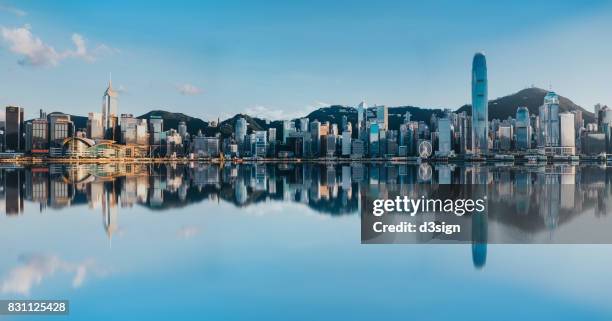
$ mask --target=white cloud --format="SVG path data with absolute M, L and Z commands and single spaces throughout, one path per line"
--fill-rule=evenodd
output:
M 306 106 L 297 110 L 289 111 L 282 109 L 266 107 L 267 106 L 255 105 L 255 106 L 246 108 L 243 113 L 248 115 L 254 117 L 270 120 L 283 120 L 294 119 L 304 117 L 316 109 L 331 105 L 323 102 L 315 102 L 314 104 Z
M 8 49 L 21 57 L 18 62 L 20 65 L 41 66 L 57 66 L 63 60 L 69 58 L 80 59 L 89 62 L 95 61 L 96 57 L 104 53 L 110 53 L 117 51 L 105 45 L 98 45 L 94 52 L 90 52 L 87 47 L 85 38 L 81 34 L 74 33 L 71 38 L 75 48 L 72 50 L 57 51 L 54 47 L 45 43 L 38 37 L 33 34 L 29 25 L 24 26 L 15 28 L 0 27 L 0 33 L 4 42 L 8 45 Z
M 32 255 L 24 255 L 19 258 L 21 264 L 11 270 L 2 282 L 0 289 L 4 293 L 8 293 L 25 295 L 29 295 L 33 286 L 38 285 L 46 278 L 53 276 L 57 272 L 74 273 L 71 284 L 75 288 L 81 287 L 87 275 L 91 270 L 95 270 L 98 274 L 102 274 L 101 270 L 95 268 L 94 260 L 85 260 L 81 262 L 74 263 L 63 260 L 57 256 L 51 255 L 34 254 Z
M 27 12 L 24 11 L 18 8 L 6 5 L 4 5 L 0 4 L 0 11 L 2 11 L 7 12 L 19 17 L 22 17 L 27 15 Z
M 199 95 L 202 91 L 202 90 L 194 85 L 186 83 L 185 84 L 179 85 L 177 86 L 177 90 L 178 90 L 180 94 L 188 96 Z

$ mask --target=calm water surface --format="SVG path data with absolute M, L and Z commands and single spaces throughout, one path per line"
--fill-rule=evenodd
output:
M 409 186 L 414 183 L 465 184 L 485 182 L 495 186 L 497 198 L 490 203 L 514 209 L 519 219 L 508 222 L 490 216 L 489 229 L 511 231 L 538 239 L 555 239 L 586 224 L 608 227 L 612 197 L 612 169 L 600 166 L 570 165 L 524 167 L 495 166 L 403 165 L 228 165 L 224 166 L 201 164 L 157 166 L 105 165 L 21 167 L 5 165 L 0 172 L 0 248 L 0 299 L 68 299 L 71 303 L 71 315 L 52 319 L 91 320 L 126 319 L 166 320 L 172 318 L 234 320 L 384 320 L 457 320 L 463 318 L 473 320 L 612 320 L 612 278 L 608 275 L 612 264 L 612 245 L 487 245 L 484 253 L 473 253 L 471 245 L 360 245 L 360 192 L 382 184 Z M 558 186 L 545 190 L 547 199 L 529 191 L 544 185 Z M 9 320 L 31 320 L 35 317 L 0 317 Z

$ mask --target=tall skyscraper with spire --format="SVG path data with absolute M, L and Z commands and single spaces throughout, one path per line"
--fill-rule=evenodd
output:
M 472 152 L 477 155 L 488 154 L 488 86 L 486 60 L 484 53 L 476 53 L 473 58 L 472 73 Z
M 112 79 L 113 78 L 109 77 L 109 83 L 107 88 L 103 96 L 102 112 L 102 116 L 104 132 L 106 138 L 113 138 L 116 125 L 117 121 L 117 93 L 113 90 L 112 85 Z

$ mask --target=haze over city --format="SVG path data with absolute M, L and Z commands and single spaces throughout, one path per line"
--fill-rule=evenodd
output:
M 271 119 L 298 117 L 315 108 L 332 104 L 357 105 L 361 100 L 390 106 L 411 105 L 425 107 L 456 108 L 470 102 L 470 64 L 473 53 L 482 50 L 487 54 L 489 73 L 489 100 L 506 95 L 532 85 L 554 90 L 590 111 L 596 103 L 608 103 L 612 101 L 607 79 L 612 70 L 609 54 L 611 48 L 612 6 L 604 1 L 561 2 L 543 1 L 536 3 L 522 1 L 500 4 L 481 1 L 468 6 L 451 1 L 438 1 L 424 4 L 372 3 L 365 2 L 333 3 L 314 1 L 289 4 L 277 1 L 252 3 L 232 1 L 223 3 L 188 1 L 179 3 L 125 4 L 119 1 L 63 3 L 24 1 L 1 1 L 0 7 L 0 62 L 0 106 L 15 105 L 25 107 L 26 119 L 34 117 L 40 108 L 80 115 L 99 109 L 110 71 L 120 98 L 119 109 L 138 115 L 153 109 L 167 109 L 206 119 L 224 118 L 240 112 Z

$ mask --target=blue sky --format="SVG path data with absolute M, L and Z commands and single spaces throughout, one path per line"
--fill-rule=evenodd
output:
M 114 87 L 120 89 L 119 112 L 139 115 L 152 109 L 168 109 L 207 119 L 223 118 L 241 111 L 272 118 L 294 117 L 326 104 L 355 105 L 364 98 L 369 104 L 406 105 L 455 108 L 470 101 L 470 64 L 473 53 L 481 50 L 487 53 L 491 98 L 502 96 L 532 85 L 553 89 L 590 110 L 595 103 L 612 102 L 608 75 L 612 74 L 612 4 L 605 1 L 513 1 L 503 4 L 497 1 L 256 1 L 157 1 L 125 3 L 121 1 L 0 1 L 0 105 L 15 104 L 25 107 L 27 116 L 32 118 L 40 107 L 48 111 L 60 110 L 81 115 L 101 109 L 101 98 L 111 71 Z

